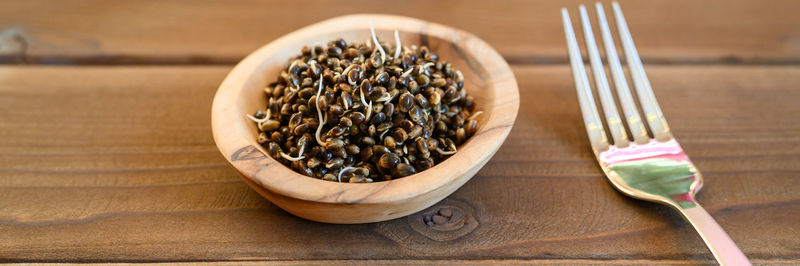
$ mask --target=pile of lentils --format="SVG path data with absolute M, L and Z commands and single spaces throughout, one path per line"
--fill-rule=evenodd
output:
M 301 53 L 288 61 L 275 82 L 265 88 L 267 107 L 248 117 L 259 124 L 257 142 L 265 147 L 271 157 L 304 175 L 329 181 L 359 183 L 383 181 L 403 177 L 428 169 L 452 155 L 477 129 L 477 117 L 481 112 L 473 113 L 475 107 L 473 99 L 463 88 L 463 75 L 452 64 L 442 60 L 425 46 L 404 47 L 398 42 L 392 47 L 381 42 L 379 47 L 374 45 L 377 41 L 347 43 L 340 37 L 324 46 L 302 47 Z M 392 50 L 394 56 L 386 53 Z

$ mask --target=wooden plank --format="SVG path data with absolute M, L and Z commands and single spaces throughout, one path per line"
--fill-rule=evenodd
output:
M 357 0 L 344 2 L 328 1 L 311 3 L 292 1 L 194 1 L 190 3 L 178 0 L 160 1 L 115 1 L 81 0 L 59 1 L 32 0 L 28 1 L 0 1 L 0 61 L 57 64 L 83 63 L 96 64 L 117 63 L 171 64 L 194 63 L 234 63 L 257 48 L 286 33 L 327 18 L 351 13 L 384 13 L 415 17 L 456 27 L 474 33 L 492 45 L 512 63 L 567 63 L 559 8 L 570 7 L 572 16 L 577 18 L 577 5 L 592 3 L 585 1 L 446 1 L 381 1 Z M 754 1 L 740 0 L 692 1 L 659 0 L 655 1 L 621 1 L 641 54 L 647 63 L 799 63 L 800 57 L 800 2 L 788 0 Z
M 504 259 L 488 260 L 454 260 L 429 259 L 425 260 L 312 260 L 278 261 L 258 261 L 210 262 L 204 261 L 203 265 L 234 265 L 239 266 L 262 265 L 377 265 L 453 265 L 457 266 L 470 265 L 697 265 L 698 261 L 672 260 L 575 260 L 551 259 L 529 260 L 508 260 Z M 756 265 L 793 265 L 790 260 L 753 260 L 752 263 Z M 128 265 L 160 265 L 164 263 L 152 262 L 150 263 L 115 263 L 115 265 L 125 266 Z M 169 265 L 194 265 L 199 264 L 196 262 L 174 262 Z M 42 265 L 47 263 L 20 263 L 20 265 Z M 715 264 L 713 260 L 701 261 L 701 263 L 710 265 Z M 107 265 L 107 263 L 85 263 L 88 265 Z M 58 263 L 50 263 L 54 265 L 58 265 Z
M 567 66 L 515 67 L 522 103 L 519 117 L 505 144 L 477 176 L 449 198 L 433 207 L 452 206 L 466 213 L 472 225 L 445 232 L 419 226 L 422 213 L 382 223 L 358 225 L 330 225 L 306 221 L 285 213 L 248 188 L 225 163 L 214 147 L 207 114 L 216 88 L 230 66 L 190 67 L 0 67 L 0 260 L 67 262 L 202 261 L 389 260 L 564 260 L 568 263 L 593 263 L 592 258 L 634 264 L 708 263 L 712 258 L 700 239 L 671 209 L 621 196 L 605 181 L 588 148 Z M 750 258 L 766 263 L 800 264 L 798 225 L 800 213 L 800 138 L 799 67 L 648 66 L 648 73 L 675 134 L 707 178 L 707 184 L 698 198 Z

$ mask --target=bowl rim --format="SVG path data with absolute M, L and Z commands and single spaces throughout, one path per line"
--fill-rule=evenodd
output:
M 403 16 L 376 14 L 355 14 L 331 18 L 305 27 L 285 35 L 259 48 L 236 65 L 226 77 L 215 94 L 211 110 L 212 131 L 216 145 L 230 165 L 244 177 L 273 192 L 296 199 L 314 202 L 338 204 L 372 204 L 401 201 L 423 195 L 464 178 L 470 179 L 494 154 L 508 135 L 515 120 L 519 109 L 519 95 L 517 82 L 507 62 L 488 44 L 473 34 L 443 25 Z M 431 168 L 413 175 L 388 181 L 369 183 L 340 183 L 311 178 L 296 172 L 266 155 L 260 145 L 242 133 L 247 130 L 245 116 L 235 106 L 240 98 L 245 81 L 257 72 L 264 60 L 280 49 L 324 32 L 333 25 L 345 29 L 338 31 L 367 30 L 370 21 L 378 32 L 394 29 L 403 32 L 435 37 L 450 42 L 451 47 L 471 56 L 471 52 L 481 52 L 481 57 L 472 57 L 467 64 L 484 69 L 481 78 L 493 89 L 493 106 L 491 110 L 483 110 L 485 122 L 471 138 L 454 155 Z

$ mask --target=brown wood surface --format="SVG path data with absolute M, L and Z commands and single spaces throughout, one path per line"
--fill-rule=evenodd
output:
M 370 0 L 336 1 L 160 1 L 129 1 L 71 0 L 67 1 L 27 0 L 26 1 L 0 1 L 0 42 L 7 46 L 0 50 L 0 61 L 10 62 L 65 63 L 209 63 L 232 64 L 259 47 L 298 28 L 332 17 L 355 13 L 386 13 L 414 17 L 456 27 L 471 32 L 484 39 L 512 63 L 567 63 L 559 11 L 560 7 L 569 7 L 576 18 L 578 4 L 591 4 L 595 1 L 572 0 L 568 1 L 483 1 L 479 0 L 459 1 L 376 1 Z M 660 0 L 656 1 L 621 1 L 638 47 L 646 62 L 667 63 L 723 62 L 768 63 L 800 63 L 800 8 L 794 0 L 777 1 L 723 0 L 697 2 L 692 0 Z
M 282 211 L 251 190 L 224 161 L 212 142 L 208 117 L 213 91 L 231 67 L 5 67 L 0 68 L 1 118 L 0 141 L 0 258 L 8 260 L 85 261 L 239 260 L 424 259 L 578 259 L 711 260 L 711 256 L 693 230 L 670 209 L 628 198 L 611 189 L 593 159 L 584 136 L 568 66 L 515 67 L 523 103 L 514 129 L 494 158 L 473 179 L 441 204 L 460 206 L 476 219 L 478 226 L 472 231 L 430 236 L 412 224 L 420 215 L 367 225 L 331 225 L 305 221 Z M 800 76 L 799 67 L 647 66 L 656 92 L 676 135 L 706 177 L 708 185 L 699 194 L 699 200 L 752 259 L 798 262 L 800 215 L 800 144 L 799 93 Z
M 567 5 L 574 16 L 577 4 L 591 1 L 514 1 L 376 2 L 370 1 L 277 3 L 272 2 L 92 1 L 1 1 L 0 10 L 0 82 L 0 261 L 100 262 L 231 261 L 257 264 L 267 261 L 289 264 L 453 264 L 684 264 L 713 263 L 713 258 L 691 227 L 669 208 L 631 199 L 613 190 L 604 178 L 591 153 L 582 124 L 566 56 L 558 9 Z M 470 219 L 468 225 L 452 231 L 438 231 L 419 225 L 422 213 L 381 223 L 358 225 L 335 225 L 310 222 L 284 212 L 249 188 L 219 154 L 211 136 L 210 110 L 213 94 L 234 63 L 252 50 L 290 31 L 325 18 L 353 12 L 383 12 L 417 17 L 470 31 L 490 43 L 511 63 L 519 84 L 521 108 L 511 135 L 490 162 L 467 184 L 436 206 L 455 206 Z M 706 186 L 698 193 L 699 200 L 755 264 L 800 264 L 800 81 L 800 1 L 735 1 L 625 1 L 621 2 L 659 100 L 677 139 L 706 177 Z M 287 10 L 300 6 L 307 11 L 298 15 Z M 95 65 L 47 66 L 62 63 Z M 26 62 L 39 66 L 15 65 Z

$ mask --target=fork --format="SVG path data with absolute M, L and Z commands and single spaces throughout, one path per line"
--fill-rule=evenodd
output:
M 672 135 L 647 78 L 619 4 L 613 1 L 612 6 L 618 32 L 638 100 L 650 131 L 645 128 L 621 67 L 602 4 L 596 3 L 598 22 L 612 79 L 625 117 L 624 124 L 619 114 L 600 57 L 586 9 L 582 4 L 579 8 L 584 36 L 598 95 L 612 140 L 608 139 L 598 111 L 567 9 L 561 8 L 562 17 L 573 75 L 580 107 L 591 146 L 599 164 L 614 187 L 628 196 L 667 205 L 678 211 L 696 230 L 721 265 L 750 265 L 748 260 L 726 233 L 695 199 L 695 194 L 703 186 L 703 178 Z M 629 140 L 625 125 L 632 135 Z

